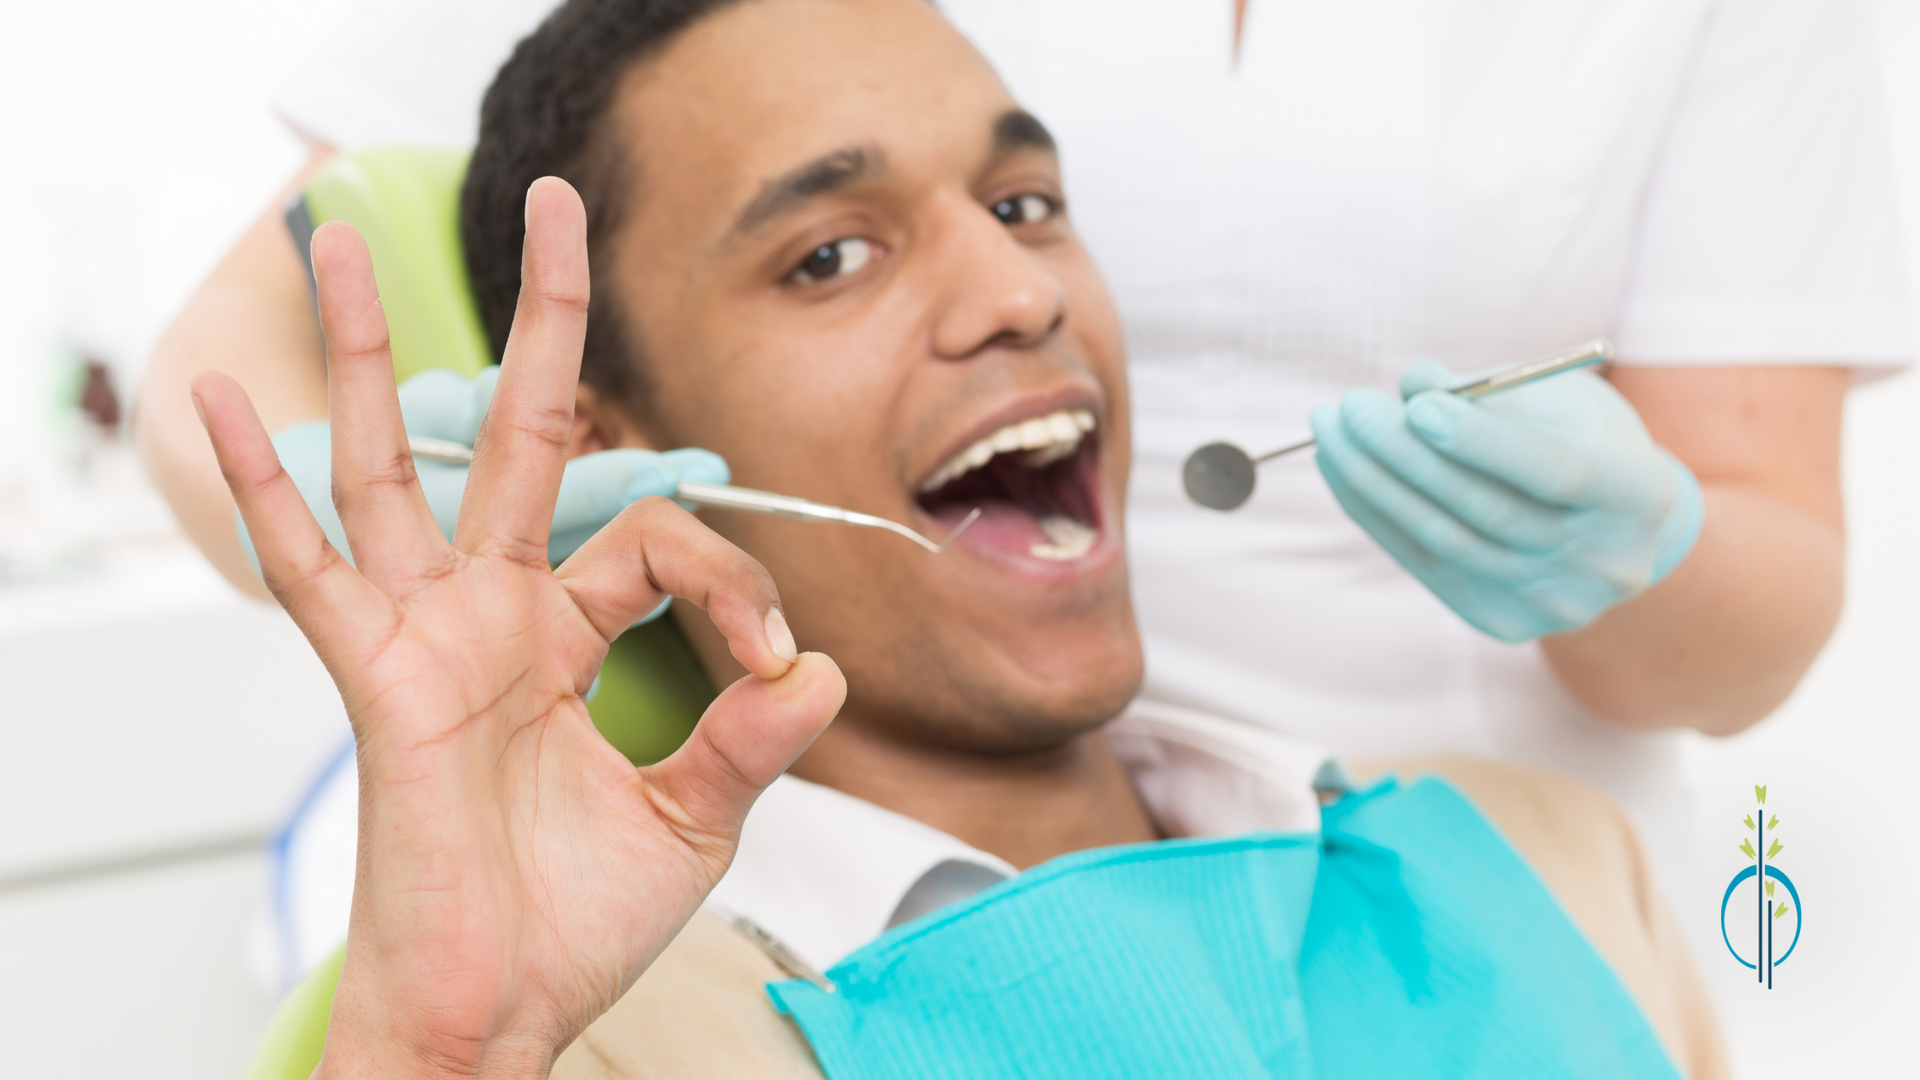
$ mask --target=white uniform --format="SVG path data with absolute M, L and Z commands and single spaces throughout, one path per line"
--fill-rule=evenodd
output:
M 1611 793 L 1636 819 L 1659 874 L 1681 895 L 1689 828 L 1675 737 L 1626 733 L 1589 715 L 1554 681 L 1535 648 L 1491 642 L 1454 616 L 1347 519 L 1304 457 L 1265 466 L 1255 500 L 1231 516 L 1198 510 L 1179 494 L 1178 465 L 1192 447 L 1223 437 L 1255 450 L 1303 438 L 1309 408 L 1357 384 L 1389 387 L 1414 360 L 1433 356 L 1461 370 L 1511 363 L 1605 334 L 1626 364 L 1835 363 L 1866 368 L 1904 363 L 1910 349 L 1890 171 L 1870 52 L 1857 12 L 1837 0 L 1377 0 L 1366 4 L 1252 0 L 1236 59 L 1232 0 L 947 0 L 942 6 L 1061 140 L 1072 216 L 1113 287 L 1129 336 L 1137 449 L 1129 537 L 1153 697 L 1279 728 L 1347 755 L 1455 751 L 1528 761 L 1583 777 Z M 356 23 L 280 99 L 292 124 L 335 145 L 471 142 L 480 94 L 513 43 L 551 6 L 548 0 L 407 0 Z

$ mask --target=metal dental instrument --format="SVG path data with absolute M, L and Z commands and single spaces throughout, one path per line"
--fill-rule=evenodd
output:
M 883 529 L 907 538 L 934 554 L 942 554 L 981 516 L 982 508 L 975 508 L 950 532 L 944 541 L 937 543 L 905 526 L 884 518 L 783 495 L 738 486 L 682 483 L 677 488 L 674 498 L 703 506 L 745 511 L 798 521 L 835 523 Z M 465 445 L 447 440 L 409 436 L 409 448 L 416 458 L 448 464 L 471 465 L 473 451 Z
M 419 436 L 409 436 L 409 449 L 414 457 L 439 463 L 470 466 L 473 458 L 472 448 L 458 442 Z
M 884 529 L 908 538 L 934 554 L 941 554 L 981 516 L 982 508 L 975 507 L 948 535 L 945 540 L 937 544 L 908 527 L 884 518 L 817 503 L 804 499 L 735 486 L 683 483 L 678 486 L 676 498 L 706 506 L 740 510 L 805 522 L 830 522 Z
M 1256 485 L 1256 465 L 1316 445 L 1312 438 L 1254 457 L 1229 442 L 1215 442 L 1198 448 L 1185 461 L 1182 481 L 1189 499 L 1206 508 L 1222 511 L 1236 510 L 1250 498 Z M 1470 400 L 1578 369 L 1596 365 L 1611 359 L 1612 347 L 1608 341 L 1600 339 L 1495 374 L 1451 389 L 1450 393 Z

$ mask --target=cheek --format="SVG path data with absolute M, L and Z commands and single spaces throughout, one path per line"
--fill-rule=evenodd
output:
M 1143 670 L 1140 648 L 1125 598 L 1109 596 L 1055 620 L 1029 617 L 985 627 L 951 619 L 901 617 L 895 633 L 862 636 L 845 644 L 857 650 L 835 655 L 849 675 L 850 701 L 857 701 L 862 714 L 888 716 L 911 727 L 913 738 L 1000 751 L 1055 745 L 1117 715 L 1137 690 Z M 958 613 L 965 605 L 940 605 L 937 600 L 926 607 Z
M 806 482 L 811 476 L 836 474 L 841 464 L 828 458 L 856 434 L 847 425 L 858 418 L 862 387 L 837 381 L 829 363 L 835 352 L 804 336 L 775 330 L 743 334 L 741 325 L 717 318 L 698 333 L 675 335 L 676 340 L 648 340 L 656 425 L 674 446 L 700 446 L 727 459 L 736 484 L 828 501 L 832 499 Z
M 1056 271 L 1066 289 L 1070 322 L 1085 351 L 1085 359 L 1108 385 L 1117 402 L 1125 399 L 1125 345 L 1121 319 L 1105 282 L 1084 249 L 1074 246 L 1056 263 Z
M 859 311 L 750 311 L 726 330 L 729 340 L 740 344 L 732 352 L 719 352 L 702 381 L 704 402 L 724 402 L 729 415 L 711 420 L 728 431 L 737 483 L 889 516 L 898 515 L 899 480 L 893 471 L 898 418 L 904 414 L 909 368 L 897 362 L 903 340 L 912 340 L 887 310 Z
M 1130 393 L 1127 373 L 1124 330 L 1112 297 L 1091 261 L 1082 254 L 1061 270 L 1068 289 L 1072 332 L 1076 336 L 1081 353 L 1107 391 L 1110 405 L 1109 438 L 1103 445 L 1103 468 L 1123 489 L 1130 464 Z

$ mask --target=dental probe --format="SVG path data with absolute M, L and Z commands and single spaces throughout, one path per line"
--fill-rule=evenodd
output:
M 676 488 L 675 498 L 705 506 L 745 511 L 797 521 L 836 523 L 884 529 L 909 539 L 934 554 L 941 554 L 981 516 L 982 509 L 976 507 L 938 544 L 908 527 L 884 518 L 783 495 L 738 486 L 683 483 Z M 470 465 L 474 456 L 471 448 L 457 442 L 410 435 L 409 447 L 414 457 L 447 464 Z
M 736 486 L 683 483 L 677 487 L 676 498 L 706 506 L 746 511 L 798 521 L 838 523 L 884 529 L 908 538 L 934 554 L 941 554 L 981 516 L 982 508 L 976 507 L 938 544 L 905 526 L 884 518 L 817 503 L 804 499 Z
M 1188 497 L 1200 506 L 1226 512 L 1243 506 L 1255 489 L 1257 465 L 1315 445 L 1315 440 L 1311 438 L 1255 457 L 1229 442 L 1215 442 L 1198 448 L 1188 457 L 1183 469 L 1183 483 Z M 1599 339 L 1453 388 L 1447 392 L 1470 400 L 1556 375 L 1602 363 L 1612 358 L 1612 346 L 1607 340 Z

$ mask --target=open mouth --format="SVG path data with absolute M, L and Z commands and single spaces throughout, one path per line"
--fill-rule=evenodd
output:
M 918 487 L 918 506 L 950 530 L 977 506 L 983 513 L 966 535 L 971 542 L 1048 561 L 1064 562 L 1084 558 L 1099 538 L 1096 417 L 1090 410 L 1077 408 L 1057 411 L 1010 424 L 986 435 L 944 462 Z

